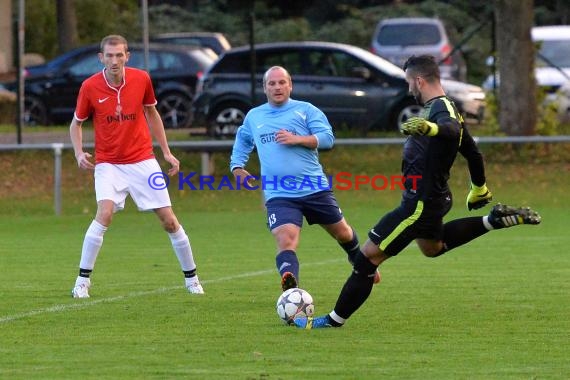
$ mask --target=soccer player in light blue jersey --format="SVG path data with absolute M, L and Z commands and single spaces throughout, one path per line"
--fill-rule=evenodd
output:
M 308 224 L 319 224 L 334 238 L 346 252 L 350 263 L 360 248 L 357 235 L 344 218 L 331 189 L 331 185 L 323 171 L 318 155 L 318 149 L 329 149 L 333 147 L 334 139 L 332 128 L 323 112 L 308 102 L 299 101 L 290 98 L 293 86 L 291 77 L 285 68 L 276 65 L 266 71 L 263 78 L 263 88 L 268 102 L 250 110 L 246 116 L 243 124 L 238 130 L 231 157 L 230 168 L 238 183 L 250 188 L 254 179 L 259 181 L 264 194 L 268 226 L 277 243 L 276 265 L 281 277 L 281 284 L 283 291 L 298 286 L 299 272 L 299 262 L 296 252 L 304 217 Z M 261 166 L 261 177 L 255 177 L 244 169 L 253 148 L 256 148 Z M 380 282 L 380 276 L 377 271 L 374 275 L 374 283 Z

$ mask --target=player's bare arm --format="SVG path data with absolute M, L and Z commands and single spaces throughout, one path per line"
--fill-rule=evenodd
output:
M 87 170 L 93 170 L 95 166 L 93 162 L 89 160 L 93 155 L 83 151 L 82 142 L 82 121 L 77 120 L 74 116 L 70 125 L 70 137 L 74 150 L 74 152 L 77 162 L 79 168 Z
M 180 164 L 178 159 L 172 154 L 168 145 L 163 123 L 161 118 L 155 106 L 145 106 L 145 113 L 149 124 L 150 130 L 153 136 L 159 145 L 162 151 L 164 159 L 168 162 L 171 166 L 168 171 L 168 175 L 171 176 L 175 175 L 179 172 Z
M 238 182 L 242 185 L 246 184 L 250 187 L 254 187 L 252 175 L 246 170 L 242 168 L 233 168 L 232 173 L 237 182 Z

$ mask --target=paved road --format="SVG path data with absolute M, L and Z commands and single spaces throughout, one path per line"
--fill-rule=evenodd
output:
M 24 127 L 22 134 L 22 143 L 26 144 L 49 143 L 58 142 L 67 143 L 71 143 L 69 136 L 69 130 L 65 127 L 61 127 L 61 130 L 40 131 L 42 127 Z M 15 126 L 13 132 L 4 132 L 0 133 L 0 144 L 17 144 L 17 133 Z M 204 128 L 190 128 L 192 129 L 176 130 L 183 134 L 199 136 L 204 134 L 205 132 Z M 93 142 L 93 130 L 90 128 L 83 128 L 83 142 Z
M 30 131 L 30 127 L 25 127 L 22 132 L 22 143 L 26 144 L 47 143 L 59 142 L 66 143 L 71 143 L 69 136 L 69 130 L 63 126 L 60 131 L 38 131 L 34 126 L 34 130 Z M 17 144 L 17 132 L 15 126 L 13 132 L 6 132 L 0 133 L 0 144 Z M 93 132 L 89 129 L 83 129 L 83 139 L 85 142 L 89 142 L 93 141 Z

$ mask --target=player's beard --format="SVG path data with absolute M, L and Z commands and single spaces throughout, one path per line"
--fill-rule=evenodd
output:
M 414 94 L 414 99 L 415 99 L 418 105 L 422 106 L 425 104 L 422 101 L 421 94 L 418 94 L 416 97 Z
M 412 94 L 418 105 L 424 106 L 424 103 L 422 99 L 422 95 L 420 91 L 416 88 L 414 88 L 412 92 Z

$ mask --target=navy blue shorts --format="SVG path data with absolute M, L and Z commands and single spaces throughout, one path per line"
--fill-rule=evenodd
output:
M 278 197 L 270 199 L 266 202 L 267 216 L 267 223 L 270 230 L 282 225 L 290 223 L 302 227 L 304 216 L 309 225 L 316 224 L 328 225 L 336 223 L 342 220 L 343 216 L 332 191 L 326 190 L 303 197 L 295 198 Z
M 369 239 L 378 246 L 386 255 L 395 256 L 410 244 L 409 243 L 418 238 L 425 239 L 442 240 L 443 236 L 443 217 L 448 213 L 452 206 L 452 198 L 450 193 L 440 198 L 430 200 L 425 202 L 413 199 L 409 199 L 403 198 L 400 206 L 385 215 L 374 227 L 368 234 Z

